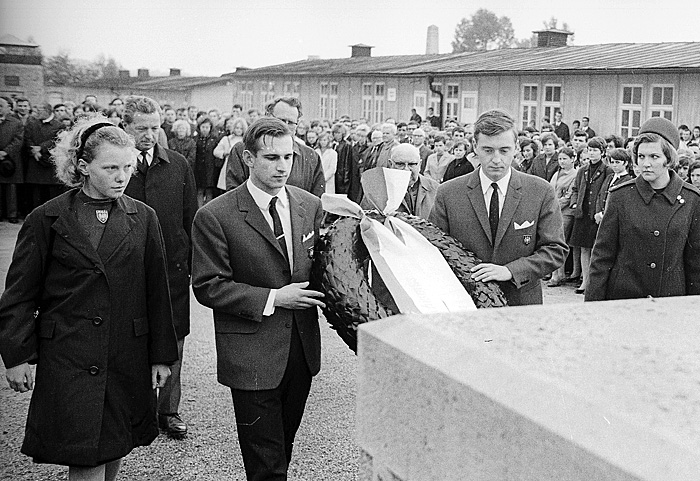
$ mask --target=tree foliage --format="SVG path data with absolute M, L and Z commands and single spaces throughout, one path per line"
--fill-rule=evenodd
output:
M 469 18 L 463 18 L 456 27 L 454 39 L 452 43 L 453 52 L 488 50 L 498 48 L 506 48 L 511 46 L 514 40 L 514 31 L 510 20 L 507 16 L 497 17 L 495 13 L 483 8 L 480 9 Z
M 121 67 L 114 58 L 101 55 L 91 62 L 87 62 L 71 58 L 68 52 L 62 50 L 57 55 L 49 57 L 44 57 L 43 62 L 45 81 L 51 85 L 72 85 L 84 83 L 104 78 L 116 78 Z

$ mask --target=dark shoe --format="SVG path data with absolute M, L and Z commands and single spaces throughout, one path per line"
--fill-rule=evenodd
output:
M 159 414 L 158 419 L 160 429 L 171 437 L 178 439 L 184 438 L 187 434 L 187 425 L 181 418 L 178 413 L 165 415 Z
M 580 275 L 578 276 L 571 276 L 564 279 L 564 282 L 571 283 L 577 283 L 581 281 L 581 279 Z
M 19 223 L 19 220 L 15 217 L 7 219 L 9 220 L 7 221 L 12 224 L 16 224 Z
M 576 295 L 577 294 L 584 294 L 585 292 L 585 288 L 582 288 L 580 287 L 575 290 Z
M 551 281 L 546 284 L 548 288 L 549 287 L 558 287 L 562 285 L 562 282 L 560 281 Z

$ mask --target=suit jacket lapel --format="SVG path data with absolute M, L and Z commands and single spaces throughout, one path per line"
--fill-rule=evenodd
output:
M 284 257 L 284 255 L 278 241 L 275 239 L 273 231 L 254 200 L 247 187 L 238 188 L 239 200 L 239 210 L 246 213 L 245 218 L 246 222 L 266 240 L 270 243 L 272 247 L 278 251 L 280 255 Z
M 308 232 L 305 232 L 305 227 L 306 211 L 303 200 L 289 189 L 287 189 L 287 192 L 290 205 L 290 214 L 292 230 L 292 241 L 293 263 L 294 271 L 302 264 L 299 257 L 305 255 L 305 252 L 303 251 L 302 238 Z
M 505 198 L 504 203 L 499 220 L 499 225 L 497 230 L 496 239 L 494 243 L 494 247 L 498 245 L 501 241 L 510 224 L 513 220 L 514 215 L 522 197 L 520 174 L 511 168 L 511 178 L 508 185 L 508 189 Z M 527 219 L 522 220 L 527 222 Z
M 97 250 L 98 254 L 103 261 L 107 262 L 111 256 L 132 230 L 132 226 L 127 214 L 131 214 L 137 212 L 132 200 L 121 197 L 112 207 L 109 220 L 106 225 L 103 235 Z
M 51 228 L 78 252 L 87 258 L 93 263 L 102 266 L 102 262 L 100 258 L 90 242 L 84 229 L 78 222 L 77 218 L 72 205 L 76 195 L 73 195 L 66 199 L 66 205 L 56 206 L 46 211 L 46 215 L 57 215 L 56 221 L 52 224 Z
M 481 186 L 478 170 L 471 174 L 467 185 L 468 189 L 467 195 L 473 207 L 482 228 L 493 245 L 494 243 L 491 234 L 490 225 L 484 199 L 483 192 Z

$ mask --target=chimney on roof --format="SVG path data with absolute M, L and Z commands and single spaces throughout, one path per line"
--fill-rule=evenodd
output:
M 533 31 L 537 36 L 537 47 L 562 47 L 567 45 L 568 36 L 573 35 L 573 32 L 555 29 L 549 29 L 547 30 Z
M 433 55 L 439 53 L 439 31 L 438 27 L 434 25 L 430 25 L 427 30 L 426 51 L 426 55 Z
M 144 79 L 149 78 L 149 71 L 148 69 L 140 68 L 137 72 L 137 77 L 140 79 Z
M 122 79 L 126 79 L 130 78 L 130 71 L 128 70 L 119 70 L 118 74 L 118 78 Z
M 169 76 L 181 76 L 181 69 L 175 68 L 170 68 L 170 71 Z
M 355 45 L 351 45 L 351 58 L 360 57 L 371 57 L 371 49 L 375 47 L 362 44 L 357 44 Z

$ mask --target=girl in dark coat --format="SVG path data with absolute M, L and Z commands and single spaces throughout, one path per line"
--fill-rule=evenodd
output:
M 640 169 L 640 176 L 614 187 L 611 191 L 592 254 L 589 286 L 586 292 L 586 301 L 597 300 L 694 295 L 700 294 L 700 190 L 682 180 L 673 170 L 677 162 L 676 148 L 679 143 L 679 134 L 674 124 L 662 117 L 655 117 L 643 123 L 632 151 Z
M 575 219 L 569 244 L 581 248 L 582 283 L 575 291 L 580 294 L 584 293 L 588 283 L 588 275 L 590 264 L 591 250 L 596 239 L 598 225 L 594 218 L 596 211 L 595 207 L 597 198 L 605 179 L 613 170 L 602 162 L 607 145 L 604 139 L 600 137 L 594 137 L 588 141 L 589 164 L 580 168 L 572 187 L 571 206 L 574 210 Z
M 443 177 L 443 182 L 445 182 L 452 179 L 469 173 L 474 171 L 474 166 L 468 161 L 467 156 L 471 150 L 466 142 L 463 141 L 459 141 L 454 144 L 452 154 L 456 157 L 448 166 Z
M 136 446 L 149 445 L 157 435 L 155 387 L 162 387 L 170 373 L 169 367 L 177 358 L 177 345 L 172 320 L 163 241 L 156 213 L 144 204 L 122 195 L 134 169 L 134 139 L 102 117 L 82 123 L 62 134 L 53 154 L 58 178 L 73 189 L 35 209 L 22 225 L 0 303 L 0 353 L 6 366 L 8 383 L 13 390 L 23 392 L 33 389 L 22 451 L 36 462 L 69 465 L 69 479 L 115 480 L 122 459 Z M 36 384 L 29 365 L 36 364 Z
M 214 151 L 219 142 L 219 136 L 212 132 L 213 124 L 209 119 L 205 119 L 200 124 L 198 128 L 199 134 L 197 138 L 196 153 L 196 158 L 194 168 L 195 182 L 197 186 L 198 200 L 199 208 L 213 199 L 220 171 L 223 165 L 223 159 L 219 159 L 214 155 Z

